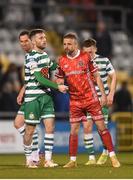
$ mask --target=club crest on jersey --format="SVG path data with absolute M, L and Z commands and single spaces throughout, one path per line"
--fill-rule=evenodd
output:
M 31 112 L 29 115 L 29 119 L 35 119 L 35 117 L 33 113 Z
M 79 66 L 82 67 L 84 66 L 84 64 L 82 60 L 81 59 L 78 63 Z

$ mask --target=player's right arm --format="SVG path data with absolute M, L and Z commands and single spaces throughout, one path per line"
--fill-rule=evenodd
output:
M 27 67 L 31 70 L 30 71 L 31 75 L 33 75 L 33 73 L 36 79 L 41 85 L 46 87 L 48 88 L 52 88 L 60 91 L 61 92 L 65 93 L 67 90 L 68 89 L 67 86 L 63 85 L 58 85 L 57 83 L 53 82 L 48 79 L 48 69 L 51 67 L 42 68 L 41 70 L 38 66 L 38 62 L 37 59 L 32 56 L 28 59 Z M 41 72 L 42 70 L 43 69 L 43 73 Z
M 64 84 L 64 79 L 62 78 L 56 78 L 55 82 L 57 82 L 55 83 L 62 85 L 60 84 Z
M 51 88 L 58 90 L 63 93 L 67 93 L 66 92 L 68 89 L 68 87 L 64 85 L 55 83 L 56 82 L 53 82 L 48 79 L 44 77 L 43 76 L 41 73 L 42 72 L 35 71 L 34 74 L 36 78 L 36 79 L 41 85 Z

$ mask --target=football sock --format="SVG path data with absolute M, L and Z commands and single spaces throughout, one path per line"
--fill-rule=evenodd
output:
M 51 160 L 52 158 L 52 153 L 54 142 L 54 134 L 45 134 L 44 142 L 45 150 L 45 160 Z
M 104 144 L 103 146 L 103 153 L 107 155 L 108 155 L 108 151 L 106 147 L 105 146 Z
M 20 135 L 24 136 L 25 130 L 25 125 L 23 125 L 23 126 L 17 129 L 20 134 Z
M 109 152 L 115 151 L 114 150 L 114 149 L 112 141 L 111 136 L 108 130 L 109 129 L 106 129 L 102 131 L 99 131 L 99 133 L 103 142 L 104 146 L 105 145 Z
M 95 159 L 94 154 L 94 148 L 93 141 L 94 143 L 93 138 L 93 134 L 84 134 L 84 144 L 89 156 L 89 159 Z
M 35 129 L 32 139 L 32 159 L 35 161 L 39 161 L 39 155 L 38 148 L 39 150 L 38 143 L 39 143 L 38 140 L 39 142 L 37 130 Z
M 28 145 L 23 144 L 25 154 L 26 158 L 26 160 L 28 160 L 29 161 L 31 157 L 32 149 L 32 145 L 26 146 Z
M 69 151 L 70 159 L 73 160 L 71 159 L 76 160 L 77 151 L 78 147 L 78 135 L 74 135 L 70 134 L 69 139 Z M 72 159 L 72 157 L 73 157 L 73 158 Z

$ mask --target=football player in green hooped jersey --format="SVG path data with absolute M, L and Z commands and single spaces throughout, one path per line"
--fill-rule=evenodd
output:
M 84 41 L 82 46 L 83 50 L 84 51 L 90 54 L 94 62 L 97 64 L 102 81 L 104 85 L 105 93 L 107 96 L 107 105 L 103 107 L 102 108 L 102 109 L 104 116 L 106 127 L 108 123 L 108 116 L 109 110 L 108 112 L 108 107 L 112 105 L 113 101 L 113 99 L 116 87 L 116 74 L 114 69 L 111 63 L 107 57 L 99 56 L 101 55 L 96 54 L 97 49 L 95 40 L 90 38 L 90 39 Z M 97 162 L 97 164 L 96 162 L 94 153 L 93 138 L 92 130 L 93 124 L 91 116 L 88 113 L 87 117 L 88 121 L 88 127 L 89 127 L 85 133 L 84 131 L 84 139 L 85 147 L 87 150 L 89 155 L 89 159 L 87 163 L 85 164 L 88 165 L 96 164 L 101 165 L 103 164 L 107 161 L 108 153 L 108 152 L 105 146 L 103 144 L 103 151 L 100 157 Z M 101 94 L 99 89 L 97 85 L 95 85 L 95 86 L 99 99 L 101 98 Z M 109 76 L 111 80 L 110 89 L 109 89 L 107 81 L 107 80 Z
M 17 103 L 21 106 L 18 112 L 14 121 L 14 126 L 18 131 L 23 138 L 25 130 L 24 115 L 24 107 L 23 100 L 25 89 L 25 87 L 23 86 L 17 98 Z M 33 46 L 30 39 L 29 38 L 29 31 L 27 30 L 22 31 L 19 35 L 19 42 L 21 46 L 21 47 L 25 53 L 27 53 L 31 51 Z M 32 142 L 32 158 L 31 158 L 33 161 L 38 163 L 39 161 L 38 139 L 38 134 L 36 130 L 35 131 L 33 135 Z
M 49 80 L 49 71 L 52 70 L 56 69 L 56 64 L 50 60 L 48 55 L 47 54 L 44 50 L 46 48 L 47 42 L 45 32 L 43 29 L 35 29 L 31 31 L 29 36 L 32 42 L 33 46 L 33 50 L 29 53 L 26 54 L 25 63 L 25 82 L 24 111 L 25 122 L 26 124 L 24 138 L 24 148 L 26 159 L 27 166 L 30 168 L 37 168 L 36 164 L 32 161 L 31 162 L 32 142 L 32 137 L 37 124 L 42 120 L 44 124 L 45 128 L 44 147 L 45 145 L 45 160 L 44 167 L 54 167 L 59 165 L 55 163 L 54 163 L 52 159 L 52 153 L 54 141 L 54 118 L 55 116 L 53 102 L 52 98 L 50 94 L 50 88 L 53 88 L 59 90 L 59 91 L 64 93 L 68 90 L 67 86 L 63 85 L 59 85 Z

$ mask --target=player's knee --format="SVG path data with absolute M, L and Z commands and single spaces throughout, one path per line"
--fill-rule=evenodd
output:
M 50 134 L 54 132 L 54 125 L 50 125 L 52 126 L 45 126 L 45 132 Z
M 19 129 L 20 127 L 19 122 L 15 120 L 13 124 L 16 129 Z
M 78 127 L 74 127 L 73 129 L 72 127 L 70 133 L 73 135 L 78 135 L 79 128 Z
M 49 123 L 45 124 L 45 132 L 48 133 L 53 133 L 54 131 L 55 126 L 54 123 Z
M 90 127 L 84 127 L 84 133 L 87 134 L 92 133 L 92 128 Z
M 14 127 L 17 129 L 21 128 L 24 124 L 24 119 L 23 115 L 17 115 L 14 121 Z
M 107 128 L 106 127 L 104 123 L 101 123 L 97 124 L 97 127 L 98 131 L 103 131 Z
M 48 118 L 50 119 L 45 119 L 44 123 L 45 129 L 45 133 L 53 134 L 52 133 L 54 132 L 55 124 L 55 123 L 53 118 Z

